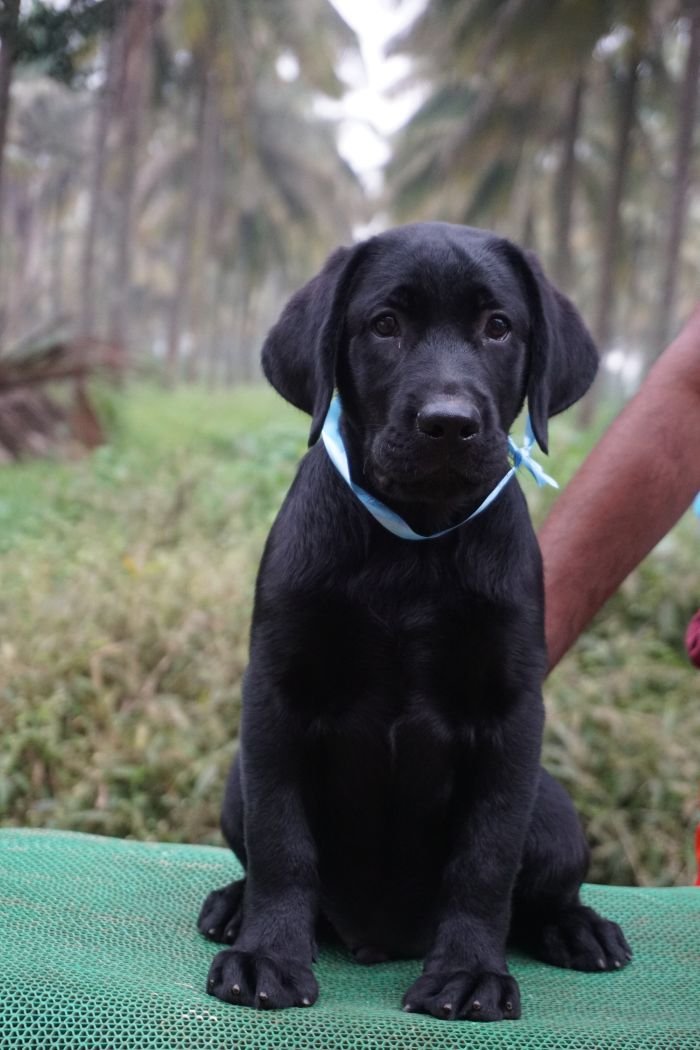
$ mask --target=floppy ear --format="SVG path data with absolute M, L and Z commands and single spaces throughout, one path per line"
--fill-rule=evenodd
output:
M 509 254 L 523 280 L 529 301 L 531 322 L 530 333 L 530 358 L 527 397 L 532 429 L 538 444 L 544 452 L 548 452 L 548 418 L 564 410 L 583 396 L 593 381 L 598 367 L 598 354 L 592 338 L 578 312 L 568 298 L 558 291 L 545 275 L 536 256 L 509 244 Z
M 312 416 L 309 445 L 317 442 L 333 394 L 337 354 L 344 335 L 346 305 L 352 279 L 361 258 L 364 244 L 349 248 L 339 248 L 329 257 L 321 271 L 292 297 L 266 338 L 262 351 L 262 367 L 267 379 L 286 400 Z

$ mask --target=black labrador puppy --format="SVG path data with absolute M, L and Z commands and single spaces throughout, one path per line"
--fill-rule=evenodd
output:
M 625 965 L 631 954 L 620 928 L 581 904 L 578 891 L 587 868 L 587 847 L 569 797 L 540 766 L 543 708 L 541 686 L 546 667 L 541 559 L 522 492 L 511 479 L 482 513 L 449 532 L 483 502 L 508 470 L 508 431 L 527 398 L 534 436 L 546 452 L 548 417 L 575 402 L 591 384 L 597 365 L 596 350 L 575 308 L 545 279 L 536 260 L 494 233 L 433 222 L 394 229 L 332 255 L 321 272 L 292 298 L 262 348 L 265 374 L 281 395 L 312 416 L 310 446 L 267 541 L 258 578 L 249 663 L 245 681 L 240 753 L 228 780 L 221 826 L 245 871 L 245 878 L 210 894 L 201 911 L 198 927 L 206 937 L 229 945 L 212 962 L 207 990 L 227 1002 L 267 1008 L 310 1006 L 319 994 L 312 968 L 318 931 L 332 932 L 362 964 L 409 957 L 424 957 L 423 973 L 405 993 L 403 1008 L 449 1019 L 498 1020 L 520 1016 L 519 988 L 507 969 L 505 950 L 509 933 L 545 963 L 582 970 L 608 970 Z M 400 538 L 377 521 L 339 473 L 319 438 L 335 387 L 342 405 L 340 428 L 353 480 L 427 540 Z

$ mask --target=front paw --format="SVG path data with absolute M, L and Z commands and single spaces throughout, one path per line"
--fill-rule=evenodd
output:
M 455 1020 L 492 1021 L 517 1019 L 521 1016 L 520 997 L 517 982 L 507 973 L 455 969 L 448 971 L 424 972 L 414 983 L 403 998 L 403 1010 L 426 1013 L 440 1019 Z
M 207 992 L 226 1002 L 261 1009 L 275 1009 L 312 1006 L 318 996 L 318 985 L 310 967 L 303 963 L 258 951 L 242 951 L 234 948 L 219 952 L 212 962 L 207 983 Z

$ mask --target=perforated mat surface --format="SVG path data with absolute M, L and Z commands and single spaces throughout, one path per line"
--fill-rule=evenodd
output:
M 700 1050 L 700 888 L 658 890 L 586 887 L 585 900 L 622 924 L 636 954 L 632 965 L 619 973 L 582 975 L 555 969 L 512 955 L 511 968 L 521 983 L 523 1020 L 490 1024 L 441 1021 L 400 1011 L 401 994 L 419 972 L 419 962 L 361 967 L 339 952 L 323 952 L 316 969 L 322 994 L 314 1007 L 266 1013 L 220 1003 L 204 993 L 209 961 L 218 949 L 197 934 L 194 922 L 204 895 L 239 874 L 232 854 L 221 848 L 138 843 L 70 833 L 9 830 L 0 832 L 0 1043 L 1 1050 L 110 1050 L 162 1048 L 228 1050 L 490 1050 Z

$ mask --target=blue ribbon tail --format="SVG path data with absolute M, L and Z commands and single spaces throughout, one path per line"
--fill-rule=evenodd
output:
M 559 485 L 552 477 L 548 475 L 537 461 L 532 458 L 531 450 L 535 441 L 529 416 L 526 421 L 525 434 L 522 446 L 518 447 L 512 438 L 508 438 L 509 447 L 513 456 L 514 466 L 517 471 L 522 465 L 531 475 L 539 487 L 547 485 L 558 489 Z

